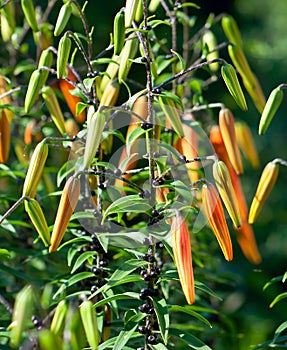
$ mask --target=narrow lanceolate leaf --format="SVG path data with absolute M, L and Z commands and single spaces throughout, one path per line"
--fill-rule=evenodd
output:
M 229 157 L 231 163 L 235 170 L 237 174 L 243 174 L 243 166 L 239 148 L 236 137 L 234 118 L 231 112 L 228 108 L 222 108 L 219 113 L 219 125 L 222 137 Z
M 98 349 L 99 339 L 97 324 L 97 320 L 95 308 L 94 307 L 92 301 L 88 300 L 85 300 L 80 306 L 80 313 L 82 321 L 83 326 L 85 331 L 88 343 L 92 350 L 94 350 Z
M 67 227 L 70 219 L 77 205 L 80 194 L 80 181 L 77 177 L 71 176 L 67 181 L 65 185 L 61 196 L 59 205 L 51 237 L 51 244 L 49 250 L 50 252 L 54 252 L 58 247 L 63 237 Z
M 55 311 L 51 324 L 50 328 L 51 332 L 57 335 L 62 335 L 62 333 L 64 329 L 66 317 L 68 309 L 68 305 L 66 301 L 67 300 L 61 300 L 58 304 Z
M 242 47 L 242 40 L 240 32 L 237 24 L 235 20 L 232 16 L 229 15 L 225 15 L 222 17 L 221 24 L 225 34 L 230 42 L 239 46 L 240 47 Z
M 62 135 L 64 135 L 66 131 L 64 118 L 56 95 L 53 90 L 50 86 L 45 86 L 42 90 L 42 96 L 46 104 L 51 117 L 57 128 Z
M 49 229 L 47 224 L 46 219 L 40 205 L 35 199 L 31 198 L 27 200 L 26 199 L 24 204 L 25 210 L 29 216 L 30 219 L 45 246 L 48 246 L 50 243 L 50 236 Z
M 267 101 L 261 116 L 259 126 L 259 132 L 258 130 L 259 135 L 263 135 L 267 130 L 269 126 L 283 99 L 283 91 L 279 88 L 281 87 L 278 87 L 273 90 L 272 91 Z
M 137 8 L 140 0 L 126 0 L 125 11 L 125 26 L 126 28 L 131 26 L 133 21 L 134 21 L 136 14 Z
M 41 89 L 45 83 L 45 77 L 47 77 L 47 72 L 42 70 L 36 69 L 32 74 L 30 78 L 25 98 L 24 107 L 26 113 L 29 113 L 39 95 L 39 93 Z
M 59 79 L 67 76 L 67 65 L 70 53 L 71 47 L 71 41 L 69 37 L 65 35 L 61 38 L 58 46 L 57 65 L 57 78 Z
M 33 313 L 34 305 L 34 300 L 33 291 L 31 286 L 26 286 L 17 294 L 13 310 L 10 338 L 10 342 L 9 343 L 11 347 L 19 349 L 20 344 L 23 336 L 23 332 L 28 329 L 30 320 Z
M 213 168 L 213 176 L 218 190 L 227 210 L 230 217 L 235 227 L 240 227 L 242 223 L 239 207 L 233 186 L 231 180 L 228 168 L 223 161 L 219 161 L 214 163 Z
M 120 84 L 121 82 L 125 80 L 128 75 L 131 65 L 130 59 L 131 60 L 135 57 L 138 47 L 138 40 L 134 38 L 134 33 L 127 38 L 119 58 L 120 59 L 118 73 L 118 79 Z
M 255 75 L 251 70 L 243 51 L 240 46 L 236 45 L 228 45 L 228 52 L 232 62 L 243 79 L 243 83 L 248 93 L 252 99 L 258 111 L 262 113 L 266 100 L 263 92 L 259 82 Z
M 114 20 L 113 31 L 114 49 L 114 53 L 115 55 L 119 55 L 124 45 L 125 37 L 125 16 L 123 11 L 121 9 L 116 15 Z
M 48 154 L 48 146 L 44 140 L 43 139 L 36 147 L 34 151 L 30 161 L 28 170 L 24 183 L 22 194 L 23 196 L 27 196 L 33 198 L 35 197 L 37 188 L 40 181 L 45 164 Z
M 0 112 L 0 163 L 6 163 L 8 159 L 9 155 L 10 145 L 10 126 L 6 113 L 4 109 L 1 109 Z
M 180 109 L 178 105 L 176 105 L 175 101 L 170 96 L 161 94 L 163 95 L 158 95 L 158 100 L 161 107 L 165 115 L 165 116 L 170 123 L 176 133 L 181 137 L 185 136 L 184 135 L 182 124 L 179 113 L 180 113 Z
M 240 121 L 241 122 L 235 122 L 235 126 L 236 138 L 239 147 L 242 151 L 247 160 L 249 161 L 253 168 L 258 168 L 259 164 L 259 159 L 258 154 L 252 135 L 251 131 L 248 125 L 244 122 Z
M 88 128 L 84 157 L 83 167 L 84 169 L 88 169 L 94 158 L 100 144 L 102 137 L 102 133 L 104 129 L 106 119 L 106 115 L 104 111 L 100 112 L 101 111 L 96 111 L 93 115 L 89 123 Z
M 250 208 L 248 220 L 250 224 L 254 223 L 263 207 L 263 206 L 267 199 L 276 182 L 279 172 L 279 164 L 274 161 L 267 163 L 261 175 L 257 189 Z
M 54 36 L 58 36 L 62 33 L 66 26 L 70 18 L 72 11 L 72 7 L 70 1 L 68 1 L 61 7 L 57 20 L 55 27 L 54 34 Z
M 230 64 L 226 64 L 221 67 L 221 73 L 225 83 L 230 93 L 239 107 L 243 110 L 245 111 L 247 110 L 247 106 L 245 98 L 242 90 L 237 77 L 236 72 L 232 65 Z
M 215 49 L 217 45 L 216 37 L 215 36 L 212 31 L 208 30 L 204 32 L 202 39 L 203 48 L 203 52 L 207 51 L 206 52 L 206 59 L 207 61 L 215 59 L 219 57 L 219 52 L 216 50 Z M 219 67 L 219 64 L 220 63 L 216 62 L 209 65 L 209 66 L 212 71 L 217 71 Z
M 233 253 L 231 240 L 228 228 L 226 222 L 222 205 L 218 194 L 215 188 L 212 184 L 209 183 L 202 186 L 202 207 L 203 213 L 210 225 L 217 239 L 224 256 L 227 261 L 231 261 L 233 258 Z
M 179 277 L 183 292 L 187 300 L 188 304 L 193 304 L 195 296 L 193 271 L 191 246 L 190 239 L 190 235 L 187 224 L 180 214 L 176 211 L 176 216 L 172 217 L 171 230 L 172 246 L 175 262 Z
M 36 14 L 33 2 L 33 0 L 21 0 L 21 5 L 26 19 L 33 32 L 35 32 L 39 31 L 38 26 L 38 24 L 36 18 Z

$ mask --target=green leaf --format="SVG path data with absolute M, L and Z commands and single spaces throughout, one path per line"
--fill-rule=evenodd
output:
M 104 213 L 103 220 L 108 216 L 112 214 L 117 214 L 123 212 L 127 212 L 127 213 L 131 212 L 138 213 L 145 213 L 153 209 L 152 208 L 151 206 L 148 202 L 148 200 L 140 198 L 138 195 L 129 195 L 131 196 L 126 196 L 118 199 L 110 205 Z
M 269 306 L 271 308 L 280 301 L 286 298 L 287 298 L 287 292 L 283 292 L 285 293 L 282 293 L 276 296 Z
M 190 188 L 186 186 L 183 182 L 179 180 L 176 180 L 171 183 L 171 184 L 173 187 L 176 193 L 177 193 L 180 195 L 189 203 L 193 202 L 194 198 L 191 193 Z
M 164 343 L 167 344 L 169 328 L 169 313 L 167 305 L 165 299 L 162 299 L 158 301 L 155 299 L 153 299 L 153 303 L 157 318 L 160 330 Z
M 194 336 L 184 330 L 175 328 L 170 328 L 170 335 L 172 335 L 180 339 L 184 342 L 185 342 L 188 347 L 198 350 L 212 350 L 212 349 L 201 341 L 201 340 Z
M 139 127 L 135 129 L 130 133 L 129 134 L 127 138 L 126 145 L 127 149 L 127 153 L 129 156 L 131 149 L 131 148 L 136 140 L 142 135 L 147 133 L 147 131 Z
M 73 285 L 82 280 L 92 277 L 94 277 L 94 274 L 91 272 L 81 272 L 77 274 L 65 281 L 54 295 L 53 298 L 54 299 L 60 294 L 64 292 L 67 288 Z
M 275 283 L 282 281 L 283 276 L 281 275 L 279 276 L 277 276 L 268 281 L 263 287 L 263 291 Z
M 89 251 L 81 254 L 77 259 L 72 269 L 71 274 L 73 274 L 85 261 L 91 257 L 96 255 L 98 253 L 95 251 Z
M 10 252 L 6 249 L 0 249 L 0 259 L 1 261 L 6 260 L 10 258 Z
M 95 307 L 100 307 L 98 306 L 104 305 L 112 301 L 117 300 L 121 300 L 134 299 L 138 300 L 139 299 L 139 295 L 138 293 L 130 292 L 126 292 L 122 294 L 116 294 L 112 296 L 104 298 L 104 299 L 94 304 Z
M 5 229 L 5 230 L 14 234 L 18 233 L 17 232 L 14 226 L 11 224 L 10 223 L 6 218 L 1 224 L 1 229 Z M 0 215 L 0 218 L 2 218 L 2 215 Z
M 189 305 L 184 306 L 172 305 L 173 306 L 169 306 L 169 311 L 172 312 L 182 312 L 190 315 L 196 318 L 211 328 L 212 328 L 212 326 L 208 320 L 197 312 L 196 313 L 193 309 L 193 306 Z
M 149 345 L 150 348 L 154 350 L 168 350 L 168 349 L 164 344 L 160 343 L 156 345 Z
M 81 102 L 78 102 L 76 108 L 76 115 L 78 115 L 86 109 L 89 105 L 85 103 Z
M 208 294 L 220 300 L 222 300 L 222 298 L 217 295 L 217 294 L 204 284 L 202 282 L 196 281 L 195 282 L 195 288 L 196 288 L 203 291 Z
M 287 328 L 287 321 L 283 322 L 275 331 L 273 341 L 276 342 L 280 336 L 282 332 L 286 330 Z
M 185 62 L 183 58 L 180 54 L 173 50 L 171 50 L 172 53 L 176 55 L 179 60 L 179 61 L 181 65 L 181 71 L 184 71 L 186 67 Z

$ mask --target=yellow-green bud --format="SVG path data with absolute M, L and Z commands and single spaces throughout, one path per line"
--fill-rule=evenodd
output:
M 70 18 L 72 11 L 71 3 L 68 1 L 61 7 L 57 20 L 55 27 L 54 34 L 54 36 L 58 36 L 62 33 L 66 26 Z
M 22 9 L 24 13 L 26 19 L 33 32 L 39 32 L 38 25 L 36 18 L 36 14 L 33 2 L 33 0 L 21 0 Z
M 59 79 L 67 76 L 67 72 L 66 68 L 68 61 L 70 53 L 71 47 L 71 41 L 69 37 L 65 35 L 60 40 L 58 47 L 57 66 L 57 78 Z

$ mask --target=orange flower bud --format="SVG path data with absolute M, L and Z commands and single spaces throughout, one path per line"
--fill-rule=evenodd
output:
M 213 173 L 214 179 L 216 183 L 217 188 L 224 203 L 230 217 L 235 227 L 240 227 L 242 222 L 238 204 L 237 200 L 228 169 L 224 162 L 219 161 L 214 163 L 213 168 Z
M 222 205 L 218 194 L 215 188 L 212 184 L 209 183 L 202 186 L 202 207 L 203 213 L 208 221 L 217 239 L 226 260 L 230 262 L 233 258 L 233 253 L 231 240 L 228 228 L 226 222 Z
M 195 296 L 194 285 L 194 281 L 192 261 L 192 257 L 190 239 L 190 235 L 187 224 L 179 213 L 177 211 L 176 216 L 172 217 L 171 230 L 172 242 L 172 246 L 175 262 L 183 292 L 187 300 L 188 304 L 193 304 Z
M 250 208 L 248 220 L 250 224 L 254 223 L 258 216 L 261 210 L 276 182 L 279 172 L 279 164 L 273 161 L 268 163 L 265 167 L 261 175 L 257 189 Z
M 237 174 L 243 174 L 243 167 L 240 153 L 236 138 L 235 127 L 234 122 L 234 118 L 230 110 L 226 108 L 220 110 L 219 117 L 219 124 L 222 137 L 231 163 L 233 166 Z
M 54 252 L 58 247 L 63 237 L 67 227 L 70 219 L 77 204 L 80 194 L 80 180 L 73 176 L 69 178 L 64 187 L 60 201 L 51 238 L 51 244 L 49 250 L 50 252 Z
M 6 163 L 8 159 L 9 155 L 10 143 L 10 125 L 4 109 L 1 109 L 0 112 L 0 163 Z

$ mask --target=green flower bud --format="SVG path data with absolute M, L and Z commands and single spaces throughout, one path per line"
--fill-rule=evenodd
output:
M 32 0 L 21 0 L 21 5 L 26 19 L 33 32 L 39 32 L 38 25 L 36 18 L 36 14 L 33 2 Z
M 70 2 L 68 1 L 61 7 L 57 20 L 55 27 L 54 34 L 54 36 L 58 36 L 62 33 L 66 26 L 70 18 L 72 12 L 72 8 Z
M 67 72 L 66 68 L 68 61 L 70 53 L 71 47 L 71 41 L 69 37 L 67 36 L 63 36 L 60 40 L 58 47 L 57 66 L 57 78 L 59 79 L 67 76 Z

